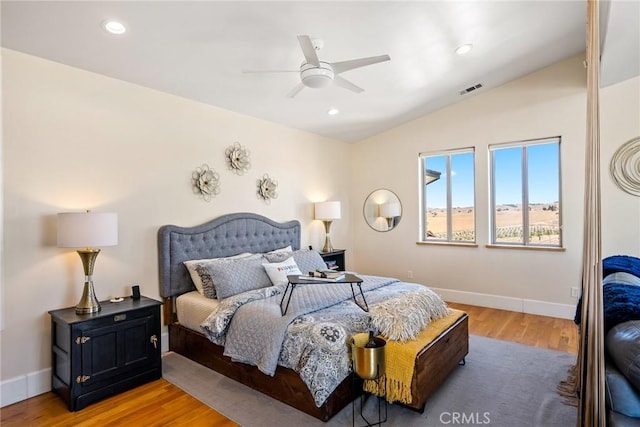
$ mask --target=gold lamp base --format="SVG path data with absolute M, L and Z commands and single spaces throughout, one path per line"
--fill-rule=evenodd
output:
M 99 302 L 96 297 L 94 289 L 93 283 L 90 279 L 89 281 L 85 281 L 84 286 L 83 294 L 78 304 L 76 305 L 75 310 L 77 314 L 83 314 L 94 313 L 100 311 L 101 307 Z
M 85 278 L 83 294 L 78 304 L 76 305 L 75 310 L 77 314 L 83 314 L 94 313 L 100 311 L 101 307 L 95 293 L 92 278 L 93 270 L 97 256 L 101 250 L 99 249 L 86 248 L 77 251 L 83 263 Z
M 330 229 L 332 221 L 328 220 L 323 220 L 323 221 L 325 228 L 325 241 L 324 245 L 322 249 L 322 252 L 332 252 L 335 250 L 334 249 L 331 242 L 330 235 Z

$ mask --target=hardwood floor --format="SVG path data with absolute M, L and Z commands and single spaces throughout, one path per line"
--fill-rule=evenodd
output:
M 469 315 L 469 334 L 483 336 L 501 340 L 515 342 L 526 345 L 577 354 L 578 348 L 578 326 L 571 320 L 561 319 L 549 317 L 468 305 L 453 303 L 447 303 L 451 307 L 466 311 Z
M 0 423 L 3 427 L 24 426 L 139 426 L 214 426 L 229 427 L 238 425 L 184 392 L 164 379 L 160 379 L 129 391 L 93 404 L 78 412 L 69 412 L 61 398 L 50 392 L 32 398 L 0 409 Z M 460 309 L 469 313 L 469 334 L 477 335 L 576 354 L 578 346 L 578 330 L 573 321 L 453 303 L 449 303 L 451 307 Z
M 93 404 L 78 412 L 69 412 L 63 400 L 52 391 L 0 409 L 0 424 L 4 427 L 44 426 L 48 427 L 77 426 L 180 426 L 187 425 L 191 427 L 208 426 L 230 427 L 238 425 L 165 380 L 161 379 Z

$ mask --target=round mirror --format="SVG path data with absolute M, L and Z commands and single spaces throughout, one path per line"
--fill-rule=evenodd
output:
M 372 192 L 365 200 L 363 208 L 363 212 L 365 220 L 370 227 L 375 230 L 381 232 L 390 231 L 398 225 L 402 216 L 402 208 L 399 197 L 392 191 L 385 189 L 379 189 Z

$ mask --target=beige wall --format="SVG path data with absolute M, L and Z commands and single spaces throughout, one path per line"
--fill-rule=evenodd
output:
M 46 391 L 50 364 L 48 310 L 75 305 L 81 294 L 82 266 L 76 253 L 56 247 L 56 212 L 86 209 L 119 213 L 119 246 L 104 248 L 97 260 L 95 274 L 96 289 L 101 299 L 129 293 L 131 284 L 139 283 L 145 296 L 158 297 L 156 231 L 162 224 L 194 225 L 228 212 L 254 211 L 278 220 L 299 219 L 303 225 L 303 245 L 321 246 L 324 237 L 321 223 L 312 220 L 312 202 L 330 199 L 343 201 L 343 219 L 332 224 L 333 245 L 348 249 L 348 267 L 361 272 L 396 276 L 405 280 L 410 269 L 415 281 L 437 288 L 450 299 L 517 310 L 567 315 L 576 301 L 570 297 L 570 286 L 579 286 L 582 237 L 583 173 L 586 107 L 585 74 L 581 57 L 573 58 L 356 144 L 349 145 L 8 50 L 2 50 L 4 169 L 4 297 L 3 306 L 4 330 L 0 333 L 2 401 L 9 390 L 14 401 Z M 488 241 L 487 147 L 490 143 L 562 135 L 565 253 L 486 249 L 483 245 Z M 418 152 L 474 145 L 476 150 L 478 248 L 418 246 Z M 607 174 L 609 158 L 619 145 L 640 133 L 640 77 L 602 90 L 603 224 L 603 254 L 628 253 L 640 256 L 640 200 L 615 188 Z M 388 233 L 373 232 L 362 219 L 362 204 L 369 193 L 378 187 L 394 190 L 403 202 L 404 215 L 398 228 Z M 221 174 L 222 193 L 207 204 L 191 193 L 190 172 L 206 162 Z M 251 150 L 252 168 L 245 176 L 235 176 L 226 169 L 223 150 L 237 140 Z M 279 181 L 279 197 L 268 206 L 255 197 L 255 180 L 265 172 Z M 300 161 L 321 156 L 328 150 L 335 154 L 331 164 Z
M 75 305 L 81 296 L 83 277 L 81 260 L 73 250 L 56 248 L 56 213 L 89 209 L 119 214 L 119 245 L 103 249 L 96 263 L 94 281 L 99 299 L 130 294 L 130 285 L 140 284 L 143 295 L 159 298 L 156 238 L 158 227 L 164 224 L 195 225 L 229 212 L 247 211 L 262 214 L 278 221 L 296 219 L 302 221 L 302 244 L 320 247 L 324 240 L 323 223 L 313 220 L 313 201 L 342 200 L 343 220 L 335 221 L 331 231 L 335 247 L 351 248 L 348 226 L 351 212 L 348 196 L 350 145 L 66 66 L 9 50 L 3 50 L 4 170 L 4 297 L 4 329 L 0 334 L 2 381 L 50 367 L 49 310 Z M 220 174 L 222 193 L 207 204 L 192 193 L 190 180 L 193 169 L 206 162 Z M 251 151 L 252 169 L 241 177 L 228 172 L 223 151 L 236 140 Z M 265 173 L 279 181 L 278 196 L 269 206 L 256 197 L 256 180 Z M 324 157 L 326 152 L 332 152 L 331 163 L 308 161 Z
M 586 130 L 586 75 L 581 56 L 577 56 L 391 130 L 358 143 L 354 155 L 352 203 L 354 207 L 354 236 L 357 270 L 403 278 L 411 271 L 415 281 L 437 288 L 449 300 L 537 313 L 570 317 L 576 300 L 571 295 L 571 287 L 580 287 L 584 174 L 584 149 Z M 565 252 L 541 252 L 486 248 L 489 239 L 488 144 L 562 135 L 562 214 Z M 476 146 L 476 164 L 477 248 L 425 245 L 416 245 L 419 235 L 419 189 L 418 152 L 459 148 Z M 605 253 L 632 252 L 638 254 L 640 208 L 638 198 L 622 195 L 607 182 L 603 186 L 603 203 L 615 202 L 603 208 Z M 608 159 L 615 146 L 638 134 L 638 79 L 603 91 L 603 156 Z M 403 217 L 397 229 L 384 233 L 374 232 L 358 216 L 358 210 L 369 193 L 378 188 L 387 188 L 397 193 L 403 204 Z M 633 218 L 636 224 L 628 225 Z

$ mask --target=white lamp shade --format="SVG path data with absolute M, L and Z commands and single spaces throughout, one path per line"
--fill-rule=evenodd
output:
M 379 216 L 385 218 L 393 218 L 401 215 L 401 208 L 399 203 L 393 202 L 389 202 L 391 203 L 386 203 L 379 205 Z
M 315 203 L 315 219 L 322 220 L 332 220 L 341 218 L 341 205 L 339 201 L 328 201 L 324 202 Z
M 57 239 L 58 247 L 81 248 L 87 248 L 118 245 L 118 221 L 116 213 L 104 213 L 83 212 L 79 213 L 58 213 Z

